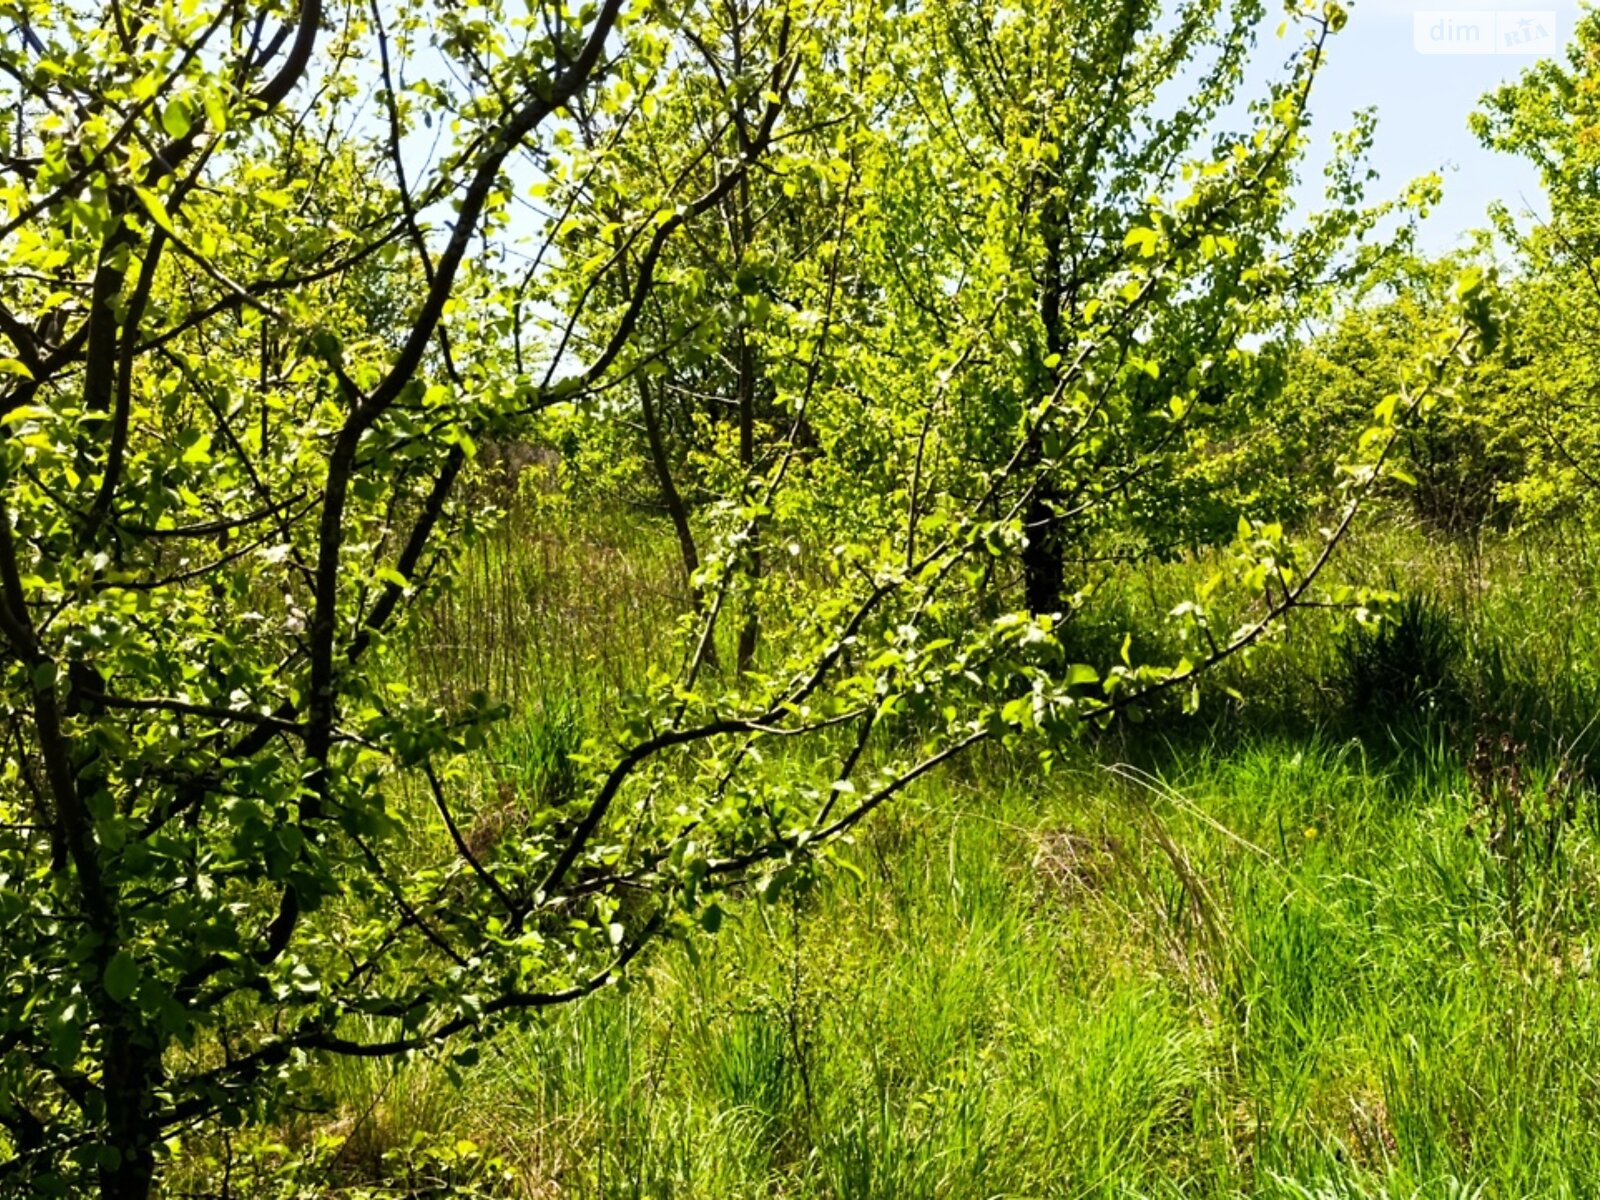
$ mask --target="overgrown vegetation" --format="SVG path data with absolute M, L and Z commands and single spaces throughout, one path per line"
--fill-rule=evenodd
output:
M 716 933 L 653 957 L 625 990 L 489 1044 L 470 1067 L 425 1060 L 342 1067 L 318 1080 L 318 1111 L 251 1136 L 191 1140 L 174 1168 L 196 1187 L 230 1169 L 239 1194 L 267 1197 L 415 1195 L 422 1180 L 451 1194 L 505 1196 L 971 1196 L 976 1195 L 1583 1196 L 1600 1167 L 1590 1150 L 1600 1119 L 1571 1073 L 1593 1069 L 1600 1019 L 1589 976 L 1600 936 L 1600 795 L 1593 775 L 1600 625 L 1587 601 L 1600 583 L 1600 559 L 1537 532 L 1496 539 L 1475 553 L 1396 527 L 1356 538 L 1339 562 L 1350 583 L 1382 585 L 1404 570 L 1410 598 L 1368 631 L 1343 612 L 1306 611 L 1238 677 L 1213 676 L 1197 714 L 1172 709 L 1107 731 L 1041 770 L 1032 757 L 991 753 L 935 778 L 863 828 L 826 873 L 769 903 L 751 892 L 730 902 Z M 1202 560 L 1108 570 L 1100 600 L 1137 629 L 1209 569 Z M 495 776 L 545 775 L 565 713 L 507 724 L 494 741 Z M 533 595 L 585 561 L 593 511 L 543 499 L 545 531 L 580 557 L 567 567 L 530 548 Z M 600 615 L 573 624 L 578 695 L 609 670 Z M 762 773 L 765 788 L 795 785 L 781 754 Z M 1227 691 L 1257 679 L 1243 703 Z
M 1582 22 L 1570 51 L 1484 100 L 1479 136 L 1542 167 L 1552 215 L 1529 230 L 1499 209 L 1469 251 L 1431 261 L 1414 250 L 1437 177 L 1368 197 L 1369 115 L 1339 133 L 1313 126 L 1315 81 L 1348 16 L 1336 2 L 1268 12 L 1257 0 L 856 6 L 838 0 L 552 3 L 45 4 L 0 0 L 0 162 L 0 1195 L 289 1198 L 409 1196 L 1585 1196 L 1600 1188 L 1593 969 L 1599 875 L 1599 449 L 1591 413 L 1597 16 Z M 1318 206 L 1295 202 L 1314 143 L 1328 147 Z

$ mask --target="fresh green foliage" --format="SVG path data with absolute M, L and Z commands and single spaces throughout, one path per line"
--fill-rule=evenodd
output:
M 1501 463 L 1502 442 L 1535 422 L 1553 334 L 1511 315 L 1559 303 L 1571 255 L 1503 288 L 1485 264 L 1401 261 L 1438 181 L 1367 204 L 1368 117 L 1331 136 L 1323 207 L 1297 208 L 1316 79 L 1346 12 L 1294 0 L 1263 64 L 1260 0 L 845 5 L 839 0 L 290 3 L 0 2 L 0 672 L 0 1194 L 139 1200 L 171 1190 L 493 1195 L 565 1175 L 595 1193 L 902 1195 L 1160 1189 L 1178 1161 L 1189 1184 L 1239 1192 L 1282 1174 L 1321 1188 L 1486 1177 L 1441 1136 L 1396 1168 L 1397 1128 L 1372 1115 L 1359 1175 L 1328 1170 L 1290 1118 L 1335 1093 L 1366 1113 L 1377 1088 L 1429 1130 L 1461 1116 L 1427 1117 L 1371 997 L 1402 995 L 1422 953 L 1470 952 L 1461 1010 L 1471 1016 L 1508 953 L 1531 989 L 1539 937 L 1584 938 L 1589 914 L 1558 886 L 1590 870 L 1568 717 L 1594 696 L 1585 683 L 1557 696 L 1520 646 L 1414 600 L 1340 655 L 1328 626 L 1388 600 L 1389 579 L 1337 559 L 1365 511 L 1409 486 L 1426 523 L 1481 534 L 1509 507 L 1574 510 L 1537 454 Z M 1305 654 L 1304 692 L 1338 679 L 1368 707 L 1421 700 L 1451 673 L 1560 729 L 1537 788 L 1518 732 L 1485 732 L 1502 757 L 1464 771 L 1486 834 L 1417 879 L 1460 797 L 1406 792 L 1433 823 L 1393 832 L 1405 869 L 1343 873 L 1312 834 L 1335 822 L 1264 807 L 1185 822 L 1131 801 L 1152 778 L 1120 770 L 1106 791 L 1059 783 L 1145 730 L 1133 759 L 1188 787 L 1149 747 L 1260 700 L 1251 657 Z M 555 1172 L 494 1124 L 454 1133 L 460 1098 L 499 1074 L 485 1101 L 543 1113 L 585 1157 Z M 1518 97 L 1571 81 L 1557 70 L 1506 94 L 1504 144 L 1584 153 L 1580 112 L 1545 126 Z M 1410 958 L 1360 944 L 1407 899 L 1431 923 Z M 921 785 L 962 811 L 870 825 Z M 1551 173 L 1566 236 L 1582 221 L 1583 189 Z M 1585 478 L 1574 415 L 1549 440 Z M 1364 1036 L 1359 1081 L 1326 1064 Z M 867 1005 L 842 1014 L 828 1001 L 859 985 Z M 966 793 L 1002 774 L 983 813 Z
M 1209 666 L 1246 653 L 1307 597 L 1420 398 L 1384 408 L 1355 458 L 1342 523 L 1307 557 L 1271 522 L 1231 520 L 1222 568 L 1175 616 L 1187 646 L 1171 661 L 1107 645 L 1067 658 L 1058 520 L 1136 539 L 1190 447 L 1191 416 L 1217 373 L 1250 378 L 1249 340 L 1283 327 L 1295 294 L 1374 218 L 1346 204 L 1291 230 L 1285 196 L 1304 144 L 1308 92 L 1339 10 L 1289 13 L 1295 43 L 1283 74 L 1233 133 L 1212 127 L 1238 92 L 1258 7 L 1189 3 L 1169 30 L 1154 5 L 1068 12 L 938 6 L 909 12 L 713 4 L 676 15 L 608 0 L 596 7 L 399 4 L 249 14 L 228 2 L 182 6 L 11 5 L 3 207 L 5 367 L 0 394 L 0 637 L 4 643 L 0 1005 L 1 1184 L 137 1200 L 151 1192 L 178 1130 L 269 1119 L 328 1057 L 385 1058 L 470 1043 L 520 1014 L 573 1001 L 612 982 L 654 937 L 716 930 L 729 892 L 755 885 L 772 902 L 810 881 L 830 843 L 921 777 L 987 741 L 1050 757 L 1086 727 L 1189 689 Z M 558 693 L 516 695 L 538 764 L 521 773 L 493 767 L 492 728 L 549 628 L 504 628 L 486 645 L 462 611 L 504 588 L 459 571 L 459 554 L 501 518 L 485 445 L 502 476 L 547 412 L 625 422 L 613 395 L 661 384 L 722 390 L 731 351 L 739 390 L 739 454 L 705 469 L 710 505 L 684 600 L 666 604 L 665 654 L 646 649 L 579 737 Z M 1153 116 L 1154 94 L 1209 53 L 1199 99 L 1175 117 Z M 477 564 L 537 589 L 506 522 Z M 1245 596 L 1234 633 L 1213 634 L 1204 597 Z M 1021 553 L 1028 578 L 1021 612 L 993 571 Z M 718 637 L 738 610 L 734 673 L 719 671 Z M 796 776 L 776 787 L 763 766 L 785 744 Z M 993 61 L 957 54 L 952 76 L 929 66 L 988 39 Z M 1091 196 L 1091 227 L 1068 229 Z
M 1366 420 L 1372 396 L 1403 388 L 1420 352 L 1461 319 L 1455 293 L 1461 279 L 1476 277 L 1491 325 L 1482 333 L 1486 350 L 1456 372 L 1433 406 L 1410 421 L 1395 449 L 1396 467 L 1381 492 L 1393 509 L 1438 535 L 1465 537 L 1533 515 L 1532 506 L 1519 504 L 1539 468 L 1539 455 L 1528 444 L 1537 434 L 1528 421 L 1519 346 L 1500 328 L 1504 300 L 1482 252 L 1426 261 L 1404 258 L 1391 261 L 1329 329 L 1296 349 L 1288 362 L 1282 401 L 1235 454 L 1234 476 L 1254 488 L 1257 502 L 1284 516 L 1305 519 L 1327 509 L 1337 492 L 1339 431 L 1359 430 Z
M 1581 513 L 1585 522 L 1594 518 L 1596 463 L 1600 461 L 1594 418 L 1596 280 L 1594 266 L 1600 219 L 1594 192 L 1597 45 L 1600 29 L 1594 13 L 1583 16 L 1562 59 L 1542 60 L 1514 82 L 1489 95 L 1472 122 L 1484 144 L 1531 161 L 1540 171 L 1550 217 L 1520 226 L 1507 205 L 1495 213 L 1495 230 L 1519 268 L 1513 284 L 1509 399 L 1496 418 L 1521 436 L 1530 468 L 1509 491 L 1533 519 Z
M 1599 1166 L 1589 1148 L 1594 1116 L 1571 1088 L 1566 1062 L 1590 1062 L 1595 1024 L 1584 965 L 1600 926 L 1591 902 L 1600 814 L 1591 784 L 1600 624 L 1586 598 L 1600 582 L 1595 552 L 1535 535 L 1487 542 L 1479 556 L 1413 531 L 1369 528 L 1344 548 L 1337 569 L 1352 584 L 1404 577 L 1461 635 L 1456 676 L 1477 696 L 1459 728 L 1424 709 L 1393 731 L 1379 719 L 1347 724 L 1335 681 L 1338 614 L 1308 609 L 1257 660 L 1243 709 L 1218 692 L 1193 719 L 1165 713 L 1072 749 L 1048 776 L 1022 757 L 985 751 L 860 828 L 835 869 L 769 905 L 746 889 L 726 897 L 717 933 L 655 954 L 630 987 L 496 1039 L 454 1077 L 438 1060 L 345 1063 L 316 1077 L 322 1111 L 244 1136 L 186 1138 L 176 1180 L 213 1180 L 228 1161 L 242 1197 L 404 1195 L 415 1129 L 435 1130 L 439 1147 L 465 1140 L 495 1169 L 490 1195 L 810 1196 L 980 1194 L 984 1184 L 1029 1195 L 1280 1196 L 1582 1195 Z M 1140 631 L 1211 569 L 1203 562 L 1123 566 L 1101 580 L 1100 607 Z M 506 732 L 492 756 L 508 766 L 544 762 L 543 735 Z M 595 513 L 546 516 L 576 557 L 596 552 L 578 536 Z M 762 777 L 773 792 L 801 782 L 800 764 L 779 751 Z M 1265 684 L 1301 679 L 1282 712 Z M 1560 709 L 1525 709 L 1520 698 L 1565 698 Z M 677 572 L 667 555 L 655 567 L 663 583 Z

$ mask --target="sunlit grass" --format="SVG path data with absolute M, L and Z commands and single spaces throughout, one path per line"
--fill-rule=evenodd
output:
M 1340 615 L 1308 612 L 1248 666 L 1218 682 L 1197 718 L 1165 714 L 1090 740 L 1044 775 L 1030 761 L 991 754 L 934 779 L 868 824 L 817 888 L 770 905 L 746 899 L 714 938 L 664 947 L 617 988 L 490 1042 L 475 1065 L 346 1064 L 325 1077 L 331 1106 L 285 1132 L 289 1155 L 322 1136 L 324 1169 L 237 1195 L 475 1194 L 523 1197 L 1350 1197 L 1589 1196 L 1600 1190 L 1600 995 L 1591 976 L 1600 942 L 1600 807 L 1586 767 L 1600 687 L 1596 560 L 1585 543 L 1550 535 L 1465 550 L 1391 529 L 1359 538 L 1337 565 L 1343 578 L 1424 596 L 1460 636 L 1450 706 L 1358 713 L 1339 674 Z M 499 730 L 481 795 L 539 795 L 564 786 L 563 759 L 671 640 L 657 628 L 682 601 L 660 539 L 624 521 L 549 505 L 540 531 L 509 523 L 482 549 L 413 660 L 418 680 L 511 695 L 517 714 Z M 1160 638 L 1161 614 L 1208 569 L 1203 561 L 1107 575 L 1098 623 Z M 417 1139 L 467 1148 L 472 1168 L 415 1163 Z

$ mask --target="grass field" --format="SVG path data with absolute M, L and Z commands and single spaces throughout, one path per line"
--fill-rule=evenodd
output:
M 1585 763 L 1600 687 L 1596 560 L 1585 545 L 1551 536 L 1463 548 L 1392 531 L 1351 545 L 1340 570 L 1421 598 L 1420 629 L 1359 636 L 1318 612 L 1218 687 L 1198 718 L 1165 717 L 1098 736 L 1044 774 L 1033 762 L 992 753 L 935 778 L 871 822 L 815 887 L 771 905 L 746 900 L 713 938 L 665 947 L 616 988 L 490 1043 L 475 1064 L 344 1065 L 324 1081 L 331 1108 L 308 1115 L 239 1175 L 240 1194 L 840 1198 L 955 1197 L 1583 1197 L 1600 1191 L 1600 803 Z M 672 606 L 671 559 L 634 527 L 619 541 L 594 524 L 530 530 L 530 518 L 481 550 L 417 658 L 419 678 L 513 694 L 521 714 L 497 750 L 503 768 L 552 773 L 580 728 L 592 728 L 658 648 L 642 631 Z M 1148 624 L 1193 563 L 1106 581 L 1112 623 Z

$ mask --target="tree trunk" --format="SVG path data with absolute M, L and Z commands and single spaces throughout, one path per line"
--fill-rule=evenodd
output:
M 686 583 L 697 611 L 704 612 L 704 593 L 694 578 L 700 568 L 698 550 L 682 497 L 676 486 L 661 427 L 659 415 L 646 378 L 641 373 L 636 379 L 651 459 L 663 500 L 677 537 Z M 715 645 L 713 640 L 706 648 L 706 663 L 714 668 L 718 664 Z
M 756 354 L 745 333 L 741 330 L 738 369 L 738 387 L 740 462 L 748 482 L 755 461 L 754 440 L 756 384 Z M 736 654 L 736 668 L 739 674 L 747 673 L 752 666 L 759 637 L 759 620 L 753 595 L 739 633 Z M 747 576 L 753 590 L 761 575 L 761 556 L 758 529 L 752 528 L 747 567 Z
M 745 328 L 738 330 L 737 394 L 741 465 L 747 487 L 753 482 L 752 473 L 755 460 L 755 406 L 757 386 L 756 353 Z M 752 593 L 738 637 L 736 651 L 736 670 L 741 676 L 751 670 L 759 636 L 759 618 L 753 593 L 762 573 L 758 522 L 752 522 L 746 574 Z M 747 173 L 740 178 L 735 195 L 736 210 L 731 225 L 735 265 L 741 264 L 753 241 L 755 224 L 749 178 Z M 742 3 L 732 3 L 730 7 L 734 79 L 742 77 L 745 69 L 742 31 L 748 13 Z M 735 113 L 732 126 L 742 155 L 748 155 L 752 146 L 744 102 L 741 98 Z
M 116 1162 L 105 1162 L 100 1169 L 100 1200 L 148 1200 L 153 1186 L 157 1129 L 151 1119 L 155 1088 L 160 1070 L 160 1056 L 136 1031 L 122 1024 L 109 1031 L 103 1074 L 103 1084 L 106 1107 L 106 1148 L 117 1152 Z
M 1060 499 L 1060 488 L 1053 466 L 1039 462 L 1041 474 L 1024 516 L 1027 541 L 1022 554 L 1025 600 L 1029 612 L 1035 616 L 1061 612 L 1065 567 L 1064 552 L 1055 508 Z M 1045 260 L 1039 298 L 1039 312 L 1044 334 L 1046 356 L 1059 356 L 1062 351 L 1062 309 L 1064 290 L 1062 247 L 1063 236 L 1058 200 L 1048 202 L 1044 216 Z M 1040 362 L 1034 373 L 1042 395 L 1055 390 L 1055 369 Z M 1039 460 L 1043 459 L 1042 451 L 1036 451 Z
M 1061 612 L 1065 565 L 1064 549 L 1057 529 L 1054 503 L 1058 498 L 1058 490 L 1053 480 L 1044 480 L 1028 506 L 1024 518 L 1027 541 L 1022 553 L 1026 606 L 1034 616 Z

